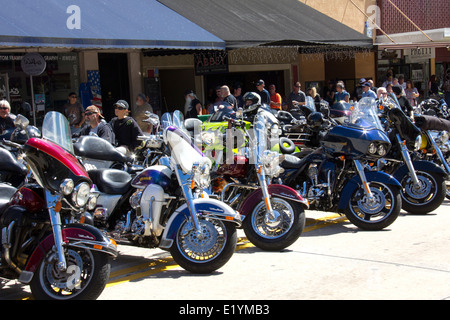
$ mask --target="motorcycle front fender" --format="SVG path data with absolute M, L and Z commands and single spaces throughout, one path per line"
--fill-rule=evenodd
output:
M 239 227 L 241 224 L 241 219 L 240 214 L 221 201 L 209 198 L 207 199 L 194 199 L 193 201 L 197 214 L 201 217 L 209 217 L 234 223 Z M 161 240 L 159 247 L 163 249 L 168 249 L 172 246 L 173 242 L 182 223 L 189 218 L 190 214 L 187 204 L 183 204 L 172 214 L 168 221 Z
M 268 191 L 271 196 L 276 196 L 284 199 L 293 201 L 297 202 L 301 205 L 303 209 L 309 209 L 309 204 L 307 200 L 302 198 L 302 197 L 297 191 L 290 187 L 283 185 L 276 184 L 268 185 Z M 248 195 L 242 204 L 239 209 L 239 213 L 245 217 L 246 216 L 251 213 L 254 208 L 259 202 L 263 200 L 263 194 L 261 188 L 254 191 Z
M 62 237 L 63 241 L 67 247 L 73 247 L 84 248 L 90 250 L 103 252 L 116 258 L 118 255 L 117 246 L 114 241 L 106 237 L 96 228 L 90 225 L 82 224 L 71 224 L 62 226 Z M 29 274 L 34 274 L 41 262 L 54 245 L 54 238 L 53 234 L 50 234 L 40 242 L 30 257 L 24 270 Z M 31 282 L 32 276 L 28 278 Z
M 361 179 L 358 174 L 350 179 L 344 187 L 341 193 L 341 197 L 338 206 L 338 212 L 343 211 L 347 207 L 351 197 L 354 191 L 362 185 Z M 364 171 L 366 178 L 369 183 L 373 181 L 382 183 L 389 186 L 394 186 L 400 188 L 401 186 L 396 178 L 384 172 L 380 171 Z
M 418 171 L 416 170 L 427 172 L 432 172 L 440 174 L 446 177 L 448 177 L 448 176 L 444 169 L 435 163 L 430 161 L 423 160 L 419 160 L 417 161 L 413 161 L 412 163 L 415 170 Z M 397 169 L 393 175 L 399 182 L 403 176 L 408 173 L 408 168 L 406 164 L 403 164 L 402 166 Z

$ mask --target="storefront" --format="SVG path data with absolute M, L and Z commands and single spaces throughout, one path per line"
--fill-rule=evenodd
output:
M 68 94 L 73 91 L 77 93 L 80 85 L 78 53 L 70 52 L 44 52 L 40 54 L 46 62 L 46 67 L 42 75 L 32 77 L 34 99 L 37 113 L 36 118 L 41 120 L 45 112 L 53 110 L 61 110 L 63 106 L 67 101 Z M 0 52 L 0 72 L 1 76 L 0 91 L 0 95 L 4 98 L 9 99 L 13 113 L 26 113 L 31 111 L 23 107 L 23 103 L 25 102 L 31 105 L 32 101 L 32 94 L 30 76 L 25 73 L 22 69 L 21 64 L 22 59 L 25 53 L 11 52 Z M 31 116 L 30 112 L 27 116 Z

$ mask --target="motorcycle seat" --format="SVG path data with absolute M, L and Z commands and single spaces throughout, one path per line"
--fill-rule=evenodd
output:
M 108 194 L 123 194 L 128 191 L 131 185 L 132 176 L 128 173 L 124 171 L 116 169 L 95 169 L 88 172 L 90 177 L 93 182 L 97 187 L 99 191 Z
M 104 139 L 94 136 L 81 136 L 77 142 L 73 144 L 75 154 L 78 156 L 93 159 L 109 161 L 118 162 L 124 163 L 127 162 L 127 158 L 124 154 L 119 151 L 110 143 Z
M 27 167 L 23 164 L 17 161 L 11 153 L 7 150 L 0 147 L 0 171 L 5 171 L 14 174 L 25 176 L 28 172 Z
M 280 165 L 282 168 L 289 169 L 297 169 L 301 168 L 306 158 L 301 159 L 293 155 L 285 154 L 285 158 L 284 161 L 282 161 Z

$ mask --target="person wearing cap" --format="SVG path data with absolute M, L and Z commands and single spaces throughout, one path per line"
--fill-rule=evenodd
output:
M 413 122 L 414 122 L 414 110 L 410 103 L 406 97 L 402 88 L 401 85 L 396 85 L 392 86 L 392 92 L 396 95 L 399 105 L 399 106 L 406 115 L 410 117 Z
M 260 95 L 261 99 L 261 103 L 262 105 L 267 104 L 265 105 L 270 105 L 270 95 L 268 91 L 264 88 L 265 86 L 265 82 L 261 79 L 256 82 L 256 86 L 257 90 L 256 93 L 258 93 Z
M 369 82 L 365 82 L 362 87 L 363 88 L 363 92 L 361 98 L 370 97 L 374 99 L 377 99 L 377 95 L 372 89 L 371 91 L 371 86 Z
M 119 100 L 114 104 L 115 110 L 115 115 L 117 116 L 110 121 L 110 125 L 112 128 L 116 138 L 116 144 L 119 150 L 128 155 L 137 147 L 142 143 L 138 139 L 137 140 L 138 136 L 143 136 L 143 133 L 136 121 L 132 117 L 128 117 L 129 107 L 128 103 L 124 100 Z
M 115 144 L 115 136 L 112 129 L 110 125 L 103 120 L 104 118 L 97 106 L 92 105 L 87 107 L 85 111 L 85 124 L 88 124 L 82 128 L 80 132 L 73 134 L 74 139 L 75 138 L 86 135 L 90 135 L 97 136 L 109 142 L 113 145 Z
M 362 94 L 364 90 L 363 89 L 364 84 L 367 82 L 365 78 L 361 78 L 359 81 L 359 85 L 355 87 L 355 88 L 352 95 L 351 99 L 353 99 L 353 101 L 357 101 L 361 99 L 362 98 Z

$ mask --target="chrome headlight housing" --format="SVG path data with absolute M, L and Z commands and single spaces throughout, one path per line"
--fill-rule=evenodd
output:
M 284 172 L 284 169 L 279 166 L 280 160 L 279 162 L 280 154 L 277 152 L 271 151 L 266 149 L 260 159 L 260 163 L 263 167 L 264 169 L 264 173 L 268 176 L 273 177 L 277 177 L 280 173 Z
M 212 145 L 214 143 L 215 139 L 215 133 L 209 130 L 208 131 L 204 131 L 201 133 L 201 137 L 203 142 L 204 143 L 208 146 Z
M 72 200 L 74 204 L 78 207 L 84 207 L 87 203 L 89 201 L 90 191 L 90 187 L 88 183 L 86 182 L 82 182 L 75 187 L 72 194 Z
M 422 136 L 420 135 L 418 135 L 415 141 L 414 146 L 414 151 L 418 151 L 420 148 L 422 144 Z
M 207 188 L 210 184 L 210 175 L 211 163 L 208 158 L 204 158 L 209 160 L 199 164 L 194 164 L 192 171 L 193 173 L 193 179 L 195 183 L 196 186 L 202 189 L 203 189 Z
M 377 145 L 376 147 L 375 142 L 374 144 L 373 142 L 369 144 L 368 151 L 371 154 L 375 154 L 377 151 Z
M 387 152 L 387 148 L 385 144 L 380 144 L 377 149 L 377 154 L 381 157 L 385 156 Z
M 74 183 L 72 179 L 66 179 L 61 183 L 60 188 L 60 190 L 62 194 L 66 196 L 71 194 L 73 192 L 74 188 Z

